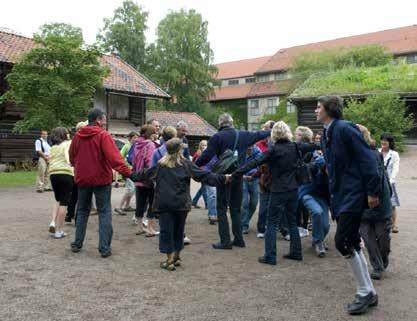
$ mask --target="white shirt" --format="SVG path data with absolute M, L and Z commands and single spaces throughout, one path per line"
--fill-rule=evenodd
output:
M 42 145 L 43 147 L 44 153 L 45 155 L 49 155 L 50 149 L 51 148 L 47 141 L 42 138 L 40 138 L 36 140 L 35 145 L 35 150 L 38 152 L 42 152 Z M 42 144 L 41 142 L 42 140 Z
M 397 175 L 398 175 L 399 171 L 400 159 L 398 152 L 395 151 L 390 149 L 386 155 L 385 153 L 384 160 L 384 166 L 386 167 L 389 178 L 391 183 L 394 183 Z M 382 153 L 382 148 L 378 150 Z

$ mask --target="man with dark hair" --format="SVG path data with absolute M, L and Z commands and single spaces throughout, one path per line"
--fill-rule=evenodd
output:
M 110 133 L 103 129 L 107 123 L 106 114 L 98 108 L 93 108 L 88 115 L 88 126 L 83 127 L 77 132 L 72 141 L 69 153 L 71 163 L 74 167 L 75 175 L 75 182 L 78 186 L 79 193 L 78 198 L 75 241 L 71 245 L 72 251 L 75 253 L 80 251 L 84 242 L 87 224 L 91 208 L 92 195 L 95 195 L 97 208 L 99 216 L 99 251 L 104 259 L 111 255 L 111 243 L 113 231 L 112 226 L 111 192 L 112 174 L 112 168 L 126 177 L 130 177 L 131 171 L 127 166 L 121 156 Z
M 38 160 L 38 171 L 36 183 L 36 192 L 41 193 L 44 191 L 51 191 L 50 179 L 48 170 L 50 146 L 47 139 L 48 137 L 48 132 L 45 130 L 41 130 L 41 136 L 35 142 L 35 147 L 36 157 Z
M 378 297 L 369 275 L 366 259 L 360 246 L 361 240 L 359 229 L 363 213 L 366 208 L 374 208 L 379 204 L 380 182 L 376 161 L 369 146 L 365 141 L 358 127 L 352 123 L 342 120 L 343 100 L 337 96 L 327 96 L 319 98 L 315 112 L 317 119 L 325 126 L 321 140 L 322 150 L 324 154 L 329 178 L 330 203 L 332 214 L 337 220 L 337 228 L 335 238 L 335 244 L 337 249 L 345 258 L 357 283 L 357 292 L 354 300 L 347 308 L 349 314 L 361 314 L 366 312 L 369 307 L 378 305 Z
M 217 192 L 218 229 L 220 238 L 220 242 L 212 245 L 214 249 L 232 249 L 232 246 L 245 247 L 241 226 L 241 210 L 243 187 L 243 182 L 242 177 L 235 177 L 230 184 L 218 187 Z M 200 167 L 205 165 L 215 156 L 219 157 L 227 150 L 232 150 L 238 157 L 238 162 L 237 166 L 242 166 L 244 164 L 248 147 L 265 138 L 270 135 L 270 131 L 249 132 L 235 129 L 233 125 L 233 117 L 226 113 L 219 116 L 219 131 L 210 138 L 207 148 L 197 160 L 196 165 Z M 232 223 L 232 230 L 234 237 L 233 242 L 231 241 L 227 213 L 228 206 L 230 208 L 230 212 Z M 236 150 L 233 149 L 236 144 Z

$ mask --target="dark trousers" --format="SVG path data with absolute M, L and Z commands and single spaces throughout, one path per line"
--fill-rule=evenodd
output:
M 390 245 L 391 241 L 390 232 L 392 224 L 390 219 L 386 221 L 374 222 L 362 221 L 360 228 L 360 232 L 363 239 L 369 255 L 370 262 L 374 270 L 382 272 L 386 269 L 383 267 L 387 264 L 390 251 Z
M 76 219 L 76 207 L 78 199 L 78 186 L 74 183 L 73 185 L 70 202 L 69 202 L 66 215 L 67 217 L 72 219 Z
M 231 243 L 229 225 L 227 215 L 227 209 L 230 208 L 231 221 L 232 225 L 232 232 L 234 236 L 234 240 L 237 242 L 243 241 L 241 226 L 241 210 L 243 187 L 243 178 L 234 178 L 230 184 L 224 185 L 217 187 L 217 206 L 218 228 L 221 243 L 226 245 Z
M 148 187 L 136 186 L 136 209 L 135 216 L 138 218 L 143 218 L 147 208 L 148 208 L 147 214 L 147 218 L 152 219 L 156 217 L 153 213 L 152 208 L 153 199 L 154 195 L 154 189 Z
M 76 229 L 75 240 L 71 245 L 80 248 L 82 248 L 85 237 L 88 220 L 91 209 L 93 192 L 96 200 L 99 222 L 99 244 L 98 248 L 100 253 L 106 253 L 111 251 L 111 244 L 113 232 L 112 223 L 111 191 L 111 185 L 106 185 L 102 186 L 78 186 L 78 197 L 77 212 Z
M 269 205 L 265 238 L 265 258 L 269 261 L 276 262 L 277 256 L 276 244 L 277 238 L 277 232 L 282 218 L 285 217 L 287 221 L 290 237 L 290 252 L 289 254 L 295 257 L 302 257 L 302 250 L 301 241 L 296 221 L 296 213 L 298 202 L 298 196 L 297 191 L 290 191 L 292 192 L 271 193 Z
M 267 214 L 269 205 L 270 193 L 268 192 L 260 192 L 259 195 L 259 212 L 257 225 L 257 229 L 258 233 L 265 233 L 266 227 Z
M 159 242 L 159 248 L 161 253 L 167 253 L 180 252 L 184 246 L 183 242 L 184 238 L 184 229 L 187 216 L 188 212 L 184 211 L 179 212 L 164 212 L 159 214 L 159 223 L 160 227 Z
M 337 218 L 337 227 L 335 237 L 335 245 L 338 251 L 344 256 L 349 256 L 353 254 L 353 250 L 360 251 L 361 236 L 359 231 L 361 223 L 362 215 L 361 213 L 351 212 L 346 212 L 340 214 Z

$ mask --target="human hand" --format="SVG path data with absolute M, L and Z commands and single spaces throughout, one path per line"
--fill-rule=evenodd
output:
M 250 176 L 243 176 L 243 180 L 247 181 L 251 181 L 252 179 L 252 177 Z
M 139 177 L 138 173 L 134 172 L 132 172 L 129 178 L 134 182 L 135 182 L 139 181 Z
M 225 174 L 225 184 L 229 184 L 230 183 L 232 179 L 232 175 L 231 174 L 227 174 L 226 176 Z
M 370 196 L 369 194 L 368 199 L 368 204 L 369 208 L 374 208 L 378 206 L 379 204 L 379 200 L 378 196 Z

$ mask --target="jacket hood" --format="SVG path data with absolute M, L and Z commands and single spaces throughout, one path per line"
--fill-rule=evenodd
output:
M 135 145 L 137 149 L 141 149 L 145 147 L 146 146 L 153 144 L 154 143 L 150 140 L 145 138 L 141 136 L 135 141 Z
M 104 129 L 100 127 L 96 126 L 85 126 L 78 131 L 78 136 L 79 134 L 80 138 L 89 138 L 98 134 L 104 131 Z

